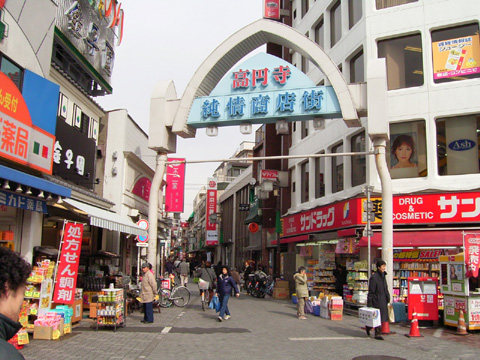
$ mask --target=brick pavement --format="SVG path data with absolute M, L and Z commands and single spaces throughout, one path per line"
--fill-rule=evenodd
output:
M 391 329 L 398 334 L 387 337 L 385 341 L 367 339 L 355 316 L 344 316 L 343 321 L 332 321 L 311 316 L 305 322 L 295 318 L 295 306 L 288 301 L 265 299 L 256 299 L 242 294 L 241 298 L 229 300 L 233 319 L 222 322 L 216 321 L 216 314 L 211 310 L 201 311 L 198 292 L 194 285 L 189 285 L 192 291 L 191 304 L 185 308 L 174 307 L 162 310 L 161 314 L 155 312 L 155 324 L 141 324 L 143 315 L 137 312 L 127 318 L 127 326 L 114 332 L 109 328 L 93 331 L 93 321 L 82 321 L 81 325 L 73 329 L 73 333 L 65 336 L 59 341 L 32 340 L 22 351 L 27 360 L 40 359 L 64 360 L 75 359 L 161 359 L 179 357 L 183 360 L 194 359 L 209 359 L 216 357 L 223 360 L 244 358 L 255 359 L 273 358 L 278 359 L 331 357 L 337 360 L 348 359 L 364 355 L 389 355 L 411 360 L 422 359 L 480 359 L 479 333 L 466 338 L 454 336 L 450 329 L 419 329 L 425 337 L 420 339 L 409 339 L 403 335 L 409 332 L 408 326 L 391 325 Z

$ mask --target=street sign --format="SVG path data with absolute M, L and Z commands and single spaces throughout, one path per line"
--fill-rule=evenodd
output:
M 250 207 L 250 204 L 239 204 L 239 211 L 249 211 Z
M 138 247 L 148 247 L 148 243 L 144 242 L 137 242 L 136 245 Z
M 142 219 L 137 222 L 137 224 L 138 226 L 146 230 L 148 230 L 149 224 L 147 220 L 143 219 Z M 146 243 L 148 240 L 148 234 L 147 236 L 143 236 L 137 235 L 136 240 L 140 243 Z M 139 246 L 138 244 L 137 242 L 137 246 Z

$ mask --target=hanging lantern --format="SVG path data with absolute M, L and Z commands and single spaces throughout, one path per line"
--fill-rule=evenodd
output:
M 256 223 L 253 222 L 249 224 L 248 228 L 251 233 L 256 233 L 259 229 L 259 225 Z

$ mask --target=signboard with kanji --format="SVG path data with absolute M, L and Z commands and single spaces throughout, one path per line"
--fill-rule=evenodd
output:
M 185 175 L 185 158 L 169 158 L 169 161 L 177 161 L 180 163 L 171 163 L 167 164 L 166 171 L 166 178 L 165 201 L 165 211 L 168 212 L 182 213 L 184 208 Z
M 65 222 L 64 232 L 57 272 L 53 302 L 64 304 L 72 304 L 74 301 L 78 272 L 79 260 L 81 249 L 81 245 L 83 234 L 83 224 Z

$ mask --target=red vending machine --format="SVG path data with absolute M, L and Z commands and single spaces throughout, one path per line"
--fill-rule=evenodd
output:
M 408 319 L 411 320 L 414 309 L 416 312 L 418 320 L 438 320 L 439 316 L 438 303 L 438 278 L 426 277 L 408 277 Z

